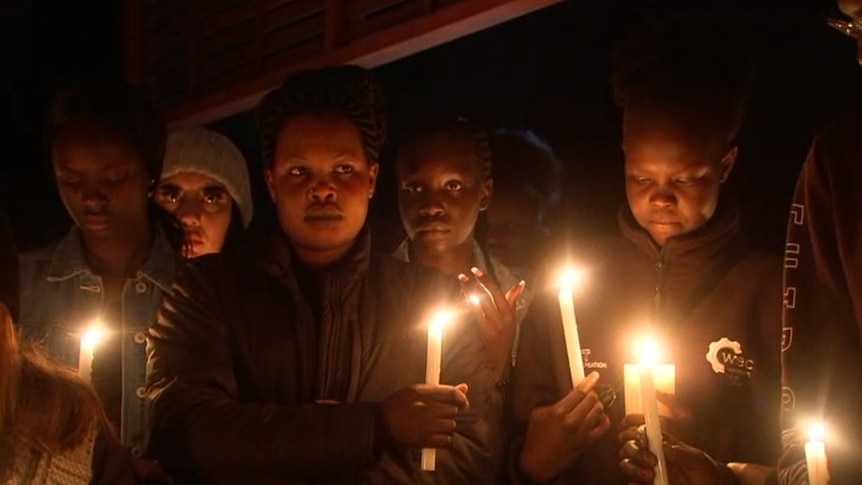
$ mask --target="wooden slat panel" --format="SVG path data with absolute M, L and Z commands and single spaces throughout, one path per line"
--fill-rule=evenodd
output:
M 199 37 L 206 42 L 206 39 L 223 31 L 228 30 L 240 23 L 244 23 L 254 18 L 256 14 L 254 1 L 245 1 L 232 5 L 211 16 L 201 18 L 197 24 L 199 31 Z
M 129 61 L 139 65 L 127 68 L 129 74 L 137 72 L 140 80 L 157 94 L 172 127 L 205 123 L 252 107 L 264 93 L 280 84 L 286 74 L 299 70 L 346 62 L 372 67 L 397 59 L 561 1 L 557 0 L 340 0 L 249 0 L 126 0 L 138 2 L 138 30 L 143 37 L 129 53 Z M 324 8 L 326 4 L 337 7 L 334 15 Z
M 300 21 L 312 16 L 322 15 L 324 10 L 324 5 L 323 0 L 295 0 L 287 4 L 282 4 L 280 7 L 267 11 L 264 21 L 266 31 L 269 32 Z
M 370 33 L 377 32 L 389 27 L 395 26 L 407 21 L 427 14 L 426 7 L 422 0 L 408 0 L 395 3 L 390 3 L 386 9 L 381 9 L 357 13 L 352 19 L 348 18 L 345 34 L 345 41 L 352 40 Z
M 224 51 L 229 50 L 238 45 L 242 45 L 254 41 L 255 35 L 255 23 L 250 19 L 241 23 L 219 33 L 219 34 L 200 40 L 197 46 L 197 55 L 199 59 L 205 60 Z
M 268 55 L 275 52 L 281 51 L 306 42 L 312 38 L 324 35 L 324 17 L 322 12 L 314 16 L 308 17 L 301 21 L 287 26 L 266 35 L 264 40 L 265 46 L 265 54 Z
M 224 72 L 228 72 L 245 65 L 249 63 L 254 63 L 254 42 L 250 40 L 244 43 L 235 45 L 229 49 L 221 52 L 211 57 L 201 60 L 197 67 L 197 73 L 202 83 L 204 79 L 212 77 Z
M 324 40 L 322 35 L 315 37 L 309 39 L 305 42 L 280 51 L 269 54 L 264 61 L 264 65 L 267 71 L 271 71 L 295 64 L 296 62 L 312 58 L 324 52 Z

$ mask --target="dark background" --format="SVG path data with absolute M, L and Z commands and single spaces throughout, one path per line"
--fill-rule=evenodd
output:
M 624 199 L 619 133 L 620 115 L 612 101 L 608 79 L 611 47 L 644 17 L 694 9 L 733 15 L 754 37 L 758 76 L 740 138 L 740 157 L 726 190 L 741 205 L 745 229 L 756 242 L 775 250 L 782 250 L 787 209 L 797 174 L 813 135 L 826 121 L 861 102 L 862 70 L 856 63 L 854 42 L 826 25 L 825 17 L 839 14 L 833 0 L 794 3 L 775 1 L 568 1 L 376 69 L 387 94 L 392 134 L 389 146 L 427 113 L 458 112 L 487 127 L 531 128 L 550 142 L 569 169 L 564 182 L 566 202 L 563 218 L 578 232 L 613 229 L 615 212 Z M 0 207 L 10 216 L 21 250 L 49 243 L 64 234 L 70 224 L 47 171 L 41 137 L 42 114 L 51 91 L 71 79 L 103 72 L 122 74 L 122 2 L 108 0 L 71 2 L 35 0 L 3 2 L 11 70 L 8 80 L 7 150 L 0 167 Z M 255 225 L 270 222 L 272 210 L 263 190 L 255 130 L 251 113 L 243 113 L 211 124 L 237 142 L 249 160 L 255 194 Z M 390 166 L 391 148 L 384 156 L 383 177 L 373 206 L 375 220 L 397 223 Z

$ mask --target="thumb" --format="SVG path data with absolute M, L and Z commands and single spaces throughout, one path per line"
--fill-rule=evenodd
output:
M 469 389 L 468 384 L 464 383 L 460 383 L 455 386 L 455 388 L 462 392 L 462 393 L 467 394 Z

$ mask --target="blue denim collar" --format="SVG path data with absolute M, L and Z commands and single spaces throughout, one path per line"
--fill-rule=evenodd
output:
M 85 255 L 80 230 L 74 225 L 67 235 L 59 241 L 54 250 L 47 276 L 49 282 L 63 281 L 83 273 L 92 274 Z M 156 233 L 149 257 L 141 268 L 137 272 L 136 276 L 150 281 L 164 291 L 169 291 L 175 274 L 178 256 L 168 242 L 163 232 L 159 229 Z

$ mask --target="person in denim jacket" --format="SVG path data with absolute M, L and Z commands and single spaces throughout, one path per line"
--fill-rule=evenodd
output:
M 135 459 L 139 476 L 159 475 L 157 464 L 143 458 L 146 425 L 144 411 L 147 329 L 154 321 L 164 293 L 171 287 L 179 252 L 168 240 L 172 219 L 153 204 L 149 196 L 160 175 L 165 141 L 164 121 L 141 92 L 122 84 L 96 83 L 72 88 L 56 94 L 48 116 L 47 139 L 51 166 L 61 198 L 74 224 L 68 234 L 56 244 L 21 255 L 22 304 L 20 321 L 23 337 L 40 342 L 48 356 L 56 362 L 78 368 L 80 376 L 92 383 L 108 418 Z M 101 329 L 102 337 L 94 346 L 91 365 L 81 355 L 82 335 L 95 325 Z

